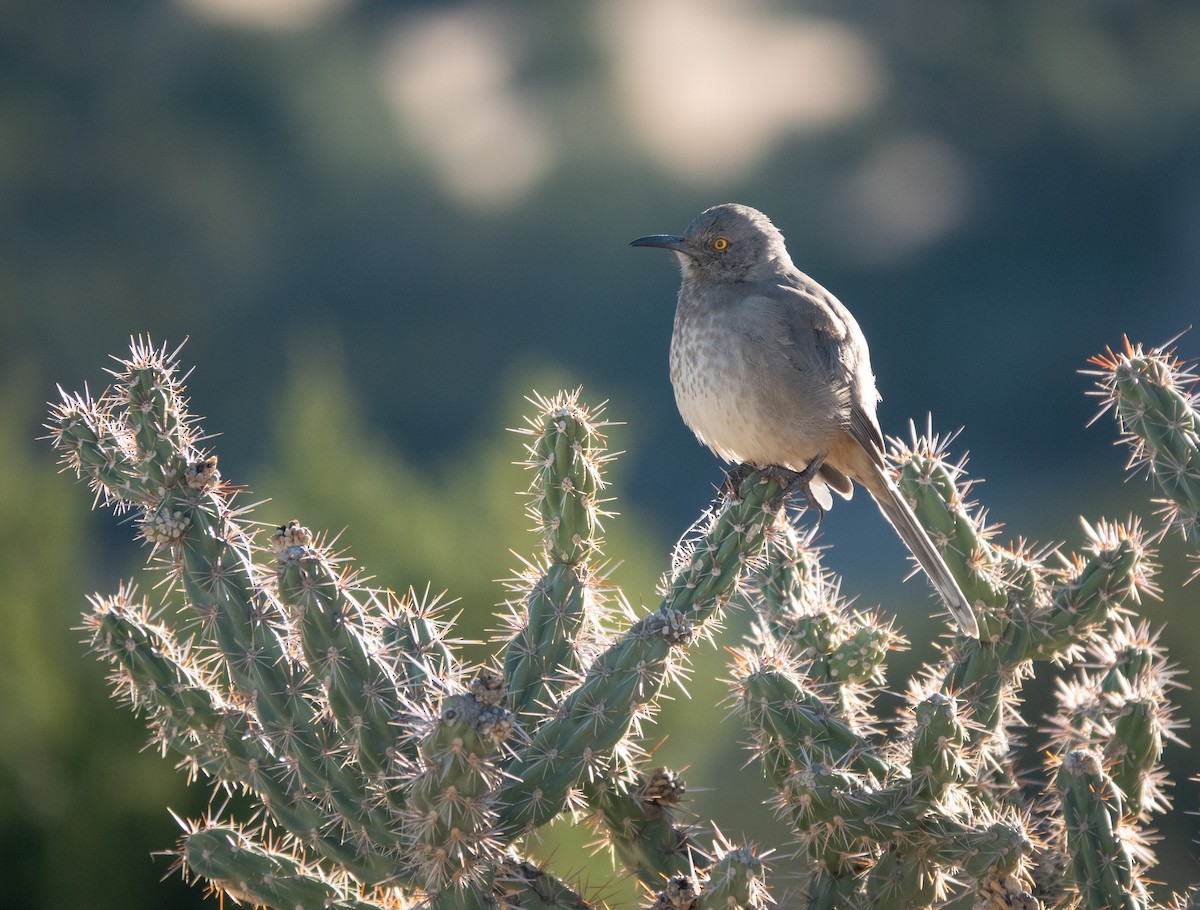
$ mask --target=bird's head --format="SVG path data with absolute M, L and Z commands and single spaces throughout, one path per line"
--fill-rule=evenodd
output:
M 792 266 L 782 235 L 765 214 L 748 206 L 733 203 L 714 206 L 699 214 L 688 226 L 682 235 L 651 235 L 632 241 L 631 246 L 664 248 L 677 252 L 684 278 L 721 282 L 752 280 L 767 277 L 773 272 Z

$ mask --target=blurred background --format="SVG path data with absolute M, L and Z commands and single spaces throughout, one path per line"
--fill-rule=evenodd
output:
M 87 595 L 132 577 L 151 590 L 129 527 L 89 508 L 87 492 L 57 470 L 40 426 L 56 386 L 102 388 L 105 367 L 135 333 L 184 348 L 194 411 L 207 417 L 225 478 L 248 485 L 260 519 L 333 530 L 381 584 L 460 596 L 468 634 L 485 638 L 505 579 L 536 544 L 522 513 L 519 426 L 526 393 L 583 386 L 587 401 L 608 400 L 613 447 L 627 451 L 609 473 L 620 516 L 608 522 L 608 553 L 630 602 L 650 608 L 672 545 L 712 495 L 720 469 L 677 418 L 665 366 L 678 273 L 669 255 L 626 247 L 640 234 L 680 231 L 698 210 L 734 200 L 764 209 L 787 236 L 795 262 L 851 306 L 871 343 L 885 433 L 907 435 L 909 419 L 953 431 L 1002 536 L 1080 546 L 1079 516 L 1151 515 L 1148 483 L 1125 478 L 1110 420 L 1085 429 L 1094 407 L 1078 369 L 1121 336 L 1160 344 L 1195 321 L 1200 293 L 1200 9 L 1191 4 L 946 0 L 911 3 L 701 0 L 451 3 L 374 0 L 7 0 L 0 8 L 0 466 L 0 904 L 41 908 L 144 908 L 218 905 L 168 872 L 178 828 L 165 809 L 201 814 L 208 798 L 145 744 L 143 723 L 109 699 L 101 670 L 73 632 Z M 668 706 L 663 761 L 687 768 L 696 814 L 788 852 L 735 724 L 724 721 L 721 648 L 701 655 L 694 685 Z M 876 509 L 861 495 L 825 518 L 821 539 L 858 604 L 895 612 L 915 646 L 894 660 L 889 683 L 900 691 L 939 633 L 934 602 Z M 1162 891 L 1198 879 L 1196 753 L 1170 747 L 1177 810 L 1159 824 Z M 1200 634 L 1178 544 L 1166 542 L 1163 602 L 1143 605 L 1153 622 L 1170 621 L 1172 658 L 1200 667 Z M 570 830 L 549 858 L 555 871 L 602 885 L 608 860 L 590 861 Z M 1035 726 L 1052 688 L 1042 672 L 1026 713 Z M 629 907 L 634 888 L 624 881 L 603 891 L 614 906 Z M 736 645 L 747 624 L 732 615 L 720 644 Z M 1200 335 L 1182 337 L 1182 354 L 1200 355 Z M 1186 716 L 1200 717 L 1194 693 L 1181 692 Z

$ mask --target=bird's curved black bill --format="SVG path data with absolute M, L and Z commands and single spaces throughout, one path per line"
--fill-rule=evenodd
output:
M 694 251 L 682 236 L 661 234 L 645 236 L 634 240 L 629 245 L 635 247 L 655 247 L 668 249 L 688 255 L 692 255 Z

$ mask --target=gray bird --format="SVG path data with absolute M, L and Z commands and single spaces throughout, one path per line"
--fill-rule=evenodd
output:
M 793 265 L 781 233 L 763 213 L 744 205 L 724 204 L 707 209 L 693 220 L 683 235 L 653 235 L 633 240 L 632 246 L 665 248 L 677 253 L 682 273 L 670 351 L 670 375 L 679 412 L 698 438 L 724 461 L 756 468 L 779 467 L 796 473 L 810 505 L 830 506 L 827 485 L 849 499 L 854 480 L 867 489 L 941 596 L 966 635 L 978 638 L 978 624 L 959 585 L 890 477 L 884 461 L 884 440 L 875 414 L 879 399 L 865 338 L 849 310 L 828 291 Z

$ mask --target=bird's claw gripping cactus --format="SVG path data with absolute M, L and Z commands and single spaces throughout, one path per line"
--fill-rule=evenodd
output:
M 567 810 L 582 812 L 659 909 L 766 907 L 766 852 L 675 818 L 687 786 L 677 774 L 647 762 L 638 737 L 695 640 L 712 636 L 713 618 L 732 600 L 758 616 L 749 643 L 733 651 L 731 706 L 744 720 L 783 817 L 800 845 L 803 883 L 780 900 L 790 907 L 917 907 L 942 905 L 968 883 L 979 907 L 1148 907 L 1140 875 L 1153 859 L 1139 826 L 1168 807 L 1158 756 L 1178 726 L 1167 698 L 1175 672 L 1152 635 L 1125 614 L 1154 588 L 1154 557 L 1138 522 L 1085 524 L 1088 546 L 1069 562 L 1050 549 L 999 546 L 982 513 L 968 505 L 964 471 L 932 433 L 891 450 L 899 484 L 972 603 L 982 628 L 979 641 L 956 635 L 909 689 L 907 709 L 891 724 L 876 709 L 889 653 L 905 643 L 890 621 L 846 603 L 837 580 L 783 511 L 786 487 L 773 472 L 742 473 L 677 550 L 658 609 L 613 632 L 612 603 L 623 603 L 600 569 L 605 424 L 573 394 L 534 399 L 527 448 L 532 514 L 543 544 L 510 588 L 508 628 L 489 667 L 465 669 L 434 599 L 375 590 L 297 521 L 280 527 L 261 547 L 188 413 L 174 355 L 138 340 L 103 396 L 63 394 L 50 426 L 64 461 L 116 510 L 135 510 L 140 534 L 182 601 L 184 625 L 174 629 L 129 587 L 94 601 L 86 622 L 94 650 L 112 666 L 118 690 L 147 717 L 157 743 L 196 776 L 249 794 L 264 808 L 254 831 L 216 817 L 184 823 L 178 865 L 238 900 L 279 908 L 405 908 L 420 900 L 444 908 L 590 907 L 570 886 L 524 858 L 521 839 Z M 1099 359 L 1101 393 L 1169 501 L 1165 518 L 1195 546 L 1200 467 L 1192 376 L 1173 356 L 1128 345 Z M 1090 668 L 1059 684 L 1059 709 L 1046 723 L 1049 762 L 1042 796 L 1017 785 L 1010 731 L 1020 720 L 1017 694 L 1035 664 L 1086 655 Z M 1174 906 L 1196 906 L 1195 890 Z

